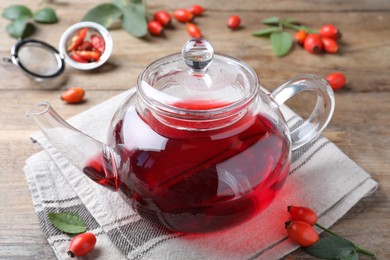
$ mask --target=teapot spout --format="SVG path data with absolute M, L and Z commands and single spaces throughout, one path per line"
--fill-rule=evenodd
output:
M 48 102 L 41 102 L 34 105 L 26 114 L 26 116 L 32 118 L 50 143 L 72 164 L 83 172 L 92 180 L 110 189 L 117 190 L 119 186 L 119 180 L 116 166 L 120 158 L 113 148 L 83 133 L 69 124 L 61 117 L 57 113 Z

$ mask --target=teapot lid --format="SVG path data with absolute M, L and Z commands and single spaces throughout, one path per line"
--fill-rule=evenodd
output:
M 180 107 L 189 110 L 210 110 L 230 107 L 249 103 L 258 91 L 258 82 L 257 75 L 249 65 L 238 59 L 226 55 L 215 53 L 212 46 L 207 40 L 200 38 L 195 38 L 188 41 L 184 46 L 181 53 L 174 54 L 160 59 L 149 65 L 141 74 L 138 79 L 137 87 L 140 94 L 147 103 L 154 105 L 173 106 L 176 108 Z

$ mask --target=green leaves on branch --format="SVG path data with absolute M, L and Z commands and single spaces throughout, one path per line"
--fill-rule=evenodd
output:
M 25 38 L 30 36 L 34 33 L 35 29 L 35 25 L 30 21 L 34 21 L 40 23 L 45 23 L 49 24 L 52 23 L 56 23 L 58 20 L 57 16 L 55 12 L 51 7 L 47 7 L 40 9 L 33 13 L 29 8 L 23 5 L 13 5 L 4 9 L 2 13 L 3 17 L 11 21 L 6 27 L 6 31 L 10 34 L 9 35 L 15 38 Z
M 88 11 L 86 15 L 81 19 L 84 21 L 92 21 L 100 24 L 109 29 L 116 21 L 121 20 L 121 25 L 125 31 L 132 35 L 136 37 L 143 37 L 147 35 L 146 7 L 143 1 L 137 0 L 113 0 L 113 3 L 107 3 L 99 5 L 92 9 Z
M 77 214 L 72 212 L 68 212 L 56 213 L 52 212 L 48 214 L 49 219 L 54 226 L 58 229 L 66 233 L 71 234 L 75 234 L 84 233 L 87 229 L 85 223 L 81 217 Z
M 299 31 L 299 30 L 303 30 L 309 33 L 315 33 L 316 31 L 308 27 L 297 24 L 293 18 L 287 18 L 283 19 L 273 16 L 275 17 L 270 17 L 261 21 L 261 23 L 270 26 L 270 27 L 252 32 L 252 35 L 258 37 L 269 37 L 271 41 L 273 51 L 277 57 L 281 57 L 288 54 L 293 45 L 293 37 L 288 33 L 283 30 L 287 29 L 291 29 Z

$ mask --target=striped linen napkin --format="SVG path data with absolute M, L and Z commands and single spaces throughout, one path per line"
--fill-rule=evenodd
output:
M 97 235 L 97 244 L 94 250 L 83 259 L 232 259 L 279 259 L 296 249 L 296 245 L 287 238 L 284 223 L 288 219 L 287 206 L 292 204 L 310 207 L 319 214 L 319 223 L 326 227 L 331 226 L 362 198 L 375 190 L 378 185 L 370 176 L 343 153 L 329 140 L 321 136 L 293 153 L 290 173 L 284 186 L 272 204 L 262 213 L 250 221 L 236 227 L 224 231 L 207 234 L 187 234 L 170 231 L 155 223 L 142 219 L 117 192 L 110 191 L 94 183 L 67 161 L 45 138 L 41 133 L 36 133 L 31 138 L 43 146 L 44 150 L 28 158 L 24 170 L 35 208 L 42 230 L 58 259 L 69 259 L 66 253 L 71 237 L 55 229 L 48 220 L 48 212 L 75 211 L 84 219 L 90 231 Z M 119 105 L 135 89 L 131 89 L 68 120 L 73 125 L 82 131 L 102 141 L 105 140 L 111 118 Z M 301 119 L 286 106 L 282 110 L 291 127 L 300 123 Z

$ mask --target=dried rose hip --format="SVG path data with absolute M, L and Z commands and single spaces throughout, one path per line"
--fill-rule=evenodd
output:
M 101 36 L 97 35 L 92 35 L 91 37 L 91 41 L 94 48 L 100 52 L 103 53 L 105 49 L 105 42 L 103 38 Z
M 70 51 L 76 50 L 83 42 L 85 37 L 86 37 L 88 30 L 88 28 L 82 28 L 82 29 L 78 31 L 78 32 L 71 40 L 71 42 L 67 50 Z

